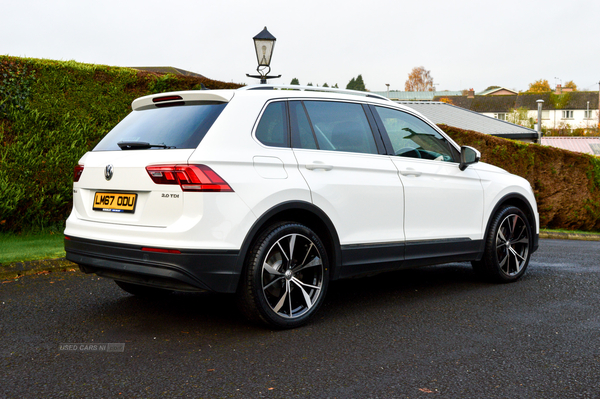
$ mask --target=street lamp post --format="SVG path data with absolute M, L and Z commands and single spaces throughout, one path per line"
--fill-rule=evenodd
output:
M 272 55 L 276 39 L 265 27 L 262 31 L 253 38 L 254 42 L 258 65 L 257 69 L 258 75 L 253 75 L 247 74 L 248 77 L 256 78 L 260 79 L 260 84 L 266 84 L 268 79 L 281 77 L 281 75 L 273 76 L 268 76 L 268 74 L 271 70 L 270 65 Z
M 541 98 L 536 101 L 537 102 L 538 108 L 537 117 L 538 115 L 538 122 L 537 126 L 538 136 L 538 144 L 542 145 L 541 144 L 542 130 L 541 132 L 542 118 L 542 106 L 544 102 Z

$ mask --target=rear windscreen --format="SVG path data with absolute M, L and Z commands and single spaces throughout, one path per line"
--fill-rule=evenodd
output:
M 119 142 L 139 142 L 151 144 L 151 149 L 175 148 L 180 149 L 191 149 L 196 148 L 226 105 L 226 103 L 208 103 L 210 104 L 190 105 L 148 109 L 133 111 L 107 134 L 92 151 L 120 151 Z

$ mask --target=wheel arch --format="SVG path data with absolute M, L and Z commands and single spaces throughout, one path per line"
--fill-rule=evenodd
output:
M 505 206 L 514 206 L 520 209 L 525 215 L 530 225 L 532 232 L 532 253 L 537 249 L 538 243 L 538 237 L 536 229 L 536 225 L 537 225 L 535 213 L 527 198 L 521 194 L 517 193 L 511 193 L 504 196 L 498 201 L 489 215 L 486 226 L 484 237 L 487 237 L 494 217 L 501 208 Z
M 290 201 L 276 205 L 259 217 L 247 234 L 242 244 L 238 258 L 236 268 L 239 277 L 242 273 L 249 255 L 250 249 L 256 240 L 267 227 L 276 223 L 285 221 L 300 223 L 308 227 L 316 233 L 322 241 L 326 249 L 329 260 L 330 270 L 330 279 L 335 279 L 336 272 L 341 261 L 341 252 L 339 240 L 335 227 L 327 215 L 321 209 L 310 203 L 302 201 Z M 240 284 L 238 279 L 236 284 Z

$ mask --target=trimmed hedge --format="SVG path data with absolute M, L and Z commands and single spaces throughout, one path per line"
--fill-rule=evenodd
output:
M 479 150 L 482 154 L 482 161 L 500 167 L 529 181 L 535 194 L 540 215 L 540 224 L 542 228 L 594 231 L 600 231 L 600 157 L 534 144 L 529 144 L 495 137 L 444 125 L 438 126 L 447 133 L 460 145 L 469 145 Z
M 202 84 L 211 89 L 237 88 L 242 85 L 199 78 L 142 72 L 131 69 L 79 63 L 0 56 L 0 185 L 0 231 L 16 231 L 52 228 L 61 229 L 71 209 L 73 168 L 84 153 L 92 149 L 107 132 L 131 111 L 130 103 L 137 97 L 164 91 L 200 89 Z
M 130 112 L 130 104 L 136 97 L 164 91 L 200 89 L 202 83 L 210 89 L 237 88 L 242 85 L 199 78 L 142 72 L 131 69 L 78 63 L 0 56 L 0 179 L 0 231 L 16 231 L 51 228 L 61 230 L 71 209 L 73 168 L 84 153 L 92 149 L 109 130 Z M 544 146 L 525 144 L 441 125 L 459 144 L 471 145 L 482 152 L 483 161 L 496 165 L 529 180 L 537 198 L 542 227 L 596 231 L 600 231 L 600 158 Z

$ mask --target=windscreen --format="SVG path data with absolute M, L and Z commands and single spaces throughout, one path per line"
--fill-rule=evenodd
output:
M 197 147 L 226 105 L 226 103 L 206 103 L 208 104 L 190 105 L 147 109 L 133 111 L 107 134 L 92 151 L 122 151 L 118 143 L 128 142 L 133 143 L 148 143 L 150 147 L 140 147 L 130 146 L 134 148 L 155 149 L 192 149 Z

